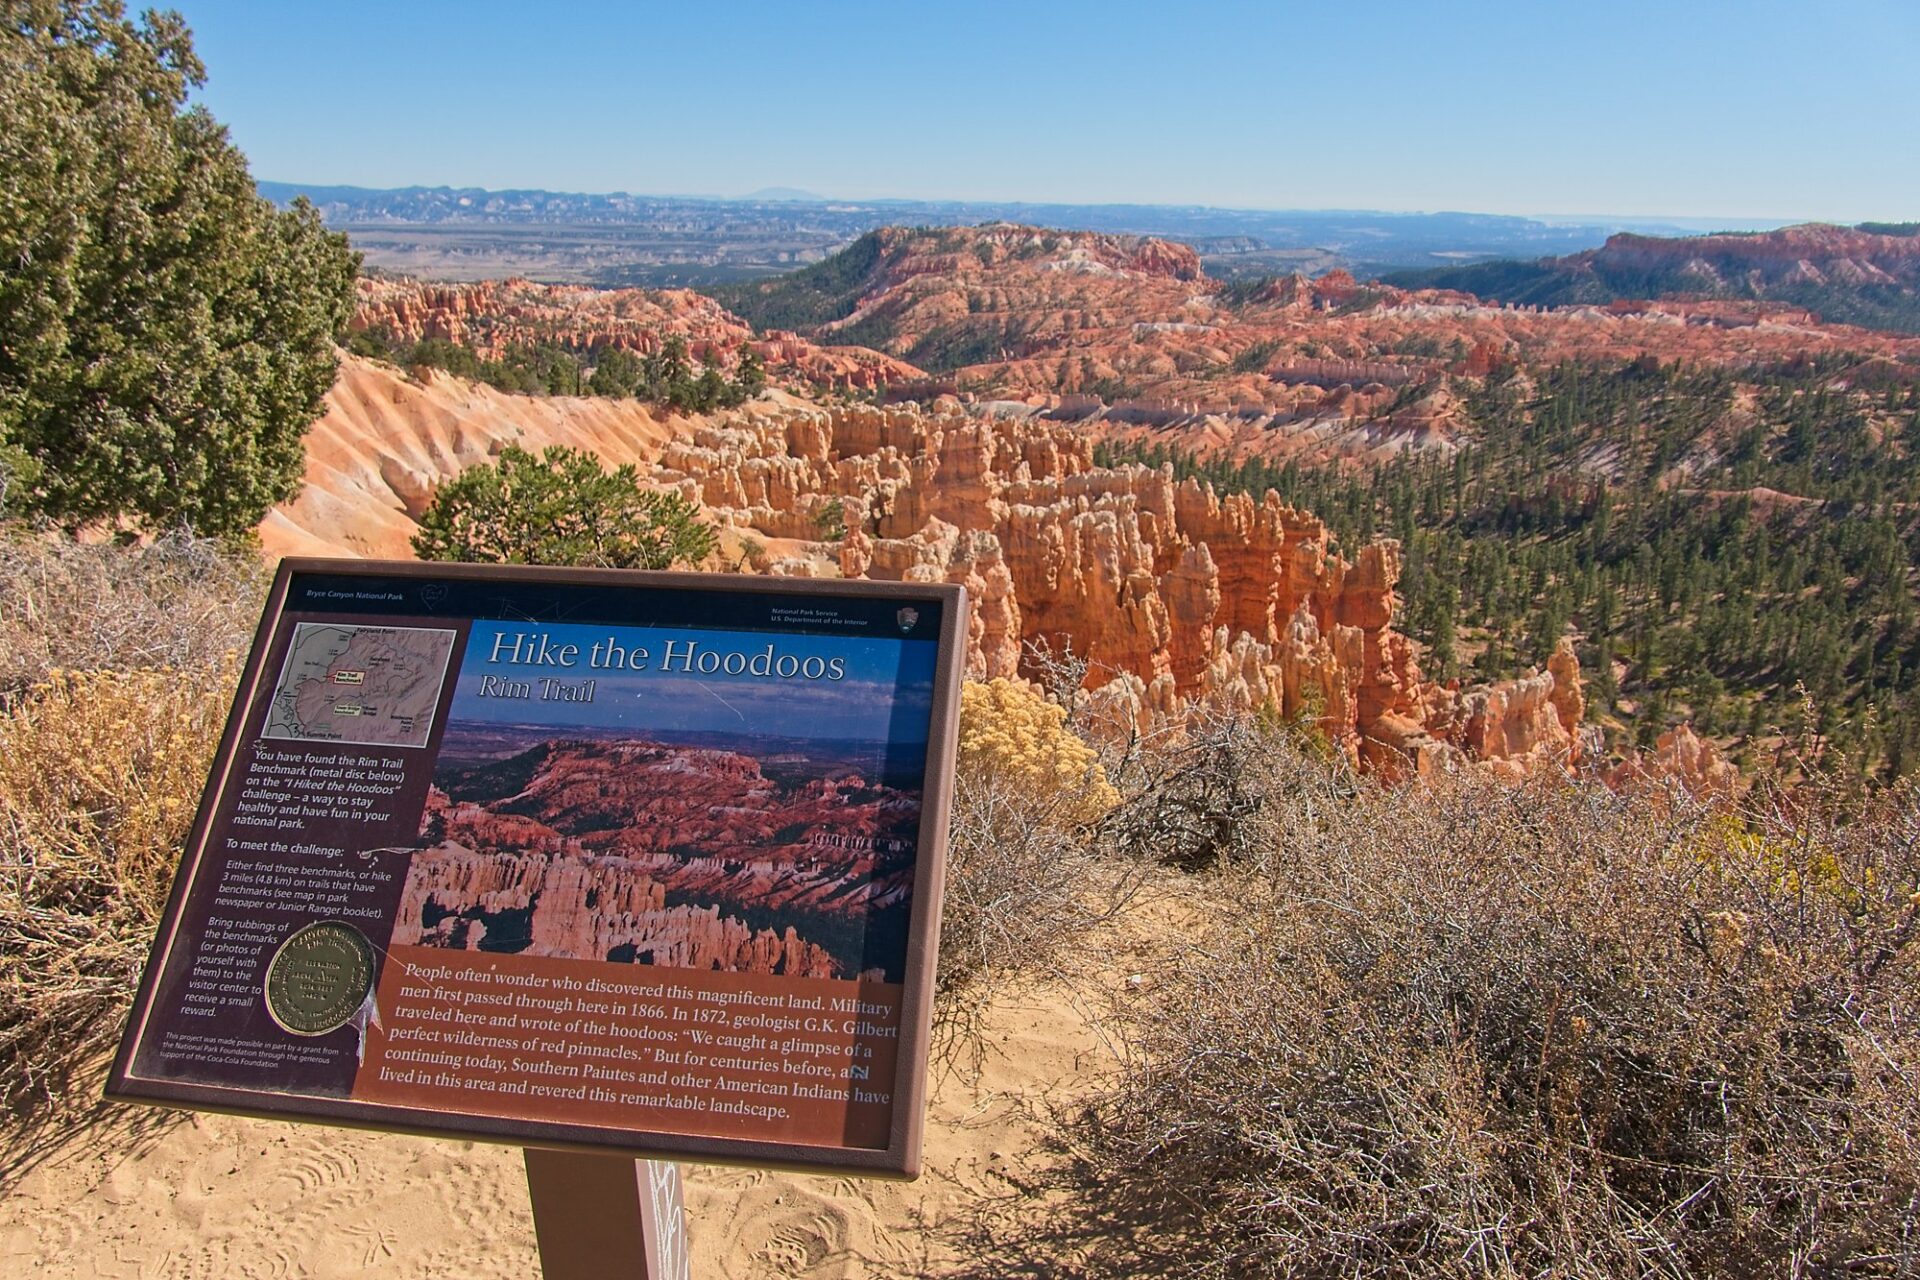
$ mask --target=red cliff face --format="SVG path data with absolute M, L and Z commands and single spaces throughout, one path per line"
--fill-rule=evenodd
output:
M 1764 287 L 1783 283 L 1920 284 L 1920 236 L 1878 234 L 1840 226 L 1808 224 L 1761 233 L 1668 238 L 1621 233 L 1610 238 L 1602 248 L 1570 258 L 1624 271 L 1655 272 L 1695 272 L 1704 286 L 1734 282 Z
M 1632 303 L 1551 311 L 1487 305 L 1460 293 L 1395 291 L 1342 276 L 1281 280 L 1246 298 L 1205 279 L 1188 250 L 1151 241 L 1001 226 L 936 232 L 888 231 L 853 315 L 806 338 L 749 338 L 743 322 L 693 294 L 551 290 L 516 282 L 453 289 L 371 282 L 362 321 L 498 343 L 554 336 L 646 346 L 667 331 L 732 351 L 742 342 L 789 343 L 788 363 L 802 369 L 820 340 L 856 324 L 900 353 L 929 345 L 969 359 L 953 375 L 976 404 L 945 396 L 925 408 L 814 404 L 779 394 L 713 418 L 652 418 L 634 404 L 495 396 L 443 378 L 416 385 L 384 368 L 353 361 L 315 433 L 309 492 L 265 527 L 275 549 L 321 550 L 331 528 L 343 550 L 398 554 L 434 484 L 515 439 L 582 444 L 688 494 L 729 530 L 778 546 L 768 557 L 778 571 L 966 582 L 976 603 L 969 659 L 980 677 L 1020 671 L 1023 645 L 1071 646 L 1095 662 L 1089 685 L 1117 715 L 1167 715 L 1184 699 L 1263 707 L 1316 721 L 1356 760 L 1387 771 L 1438 767 L 1456 759 L 1526 762 L 1579 755 L 1578 673 L 1568 659 L 1499 686 L 1453 691 L 1425 679 L 1416 647 L 1394 629 L 1398 554 L 1389 544 L 1335 553 L 1324 526 L 1273 498 L 1224 497 L 1160 471 L 1093 466 L 1092 439 L 1136 436 L 1189 449 L 1253 450 L 1314 463 L 1368 462 L 1411 448 L 1450 448 L 1460 423 L 1455 383 L 1516 362 L 1642 356 L 1729 364 L 1840 350 L 1895 360 L 1920 359 L 1920 340 L 1832 326 L 1755 301 Z M 1868 262 L 1888 271 L 1907 239 L 1793 228 L 1772 236 L 1769 262 Z M 1708 237 L 1686 243 L 1616 239 L 1602 254 L 1697 252 L 1752 237 Z M 893 355 L 846 354 L 880 381 L 908 368 Z
M 1152 237 L 1065 230 L 1012 223 L 995 223 L 969 228 L 917 229 L 889 226 L 878 231 L 880 254 L 879 277 L 893 284 L 923 276 L 991 282 L 1001 268 L 1017 264 L 1038 265 L 1042 270 L 1102 274 L 1124 273 L 1135 278 L 1193 282 L 1206 279 L 1197 252 L 1187 245 Z
M 665 886 L 625 860 L 592 856 L 490 853 L 447 842 L 414 853 L 393 936 L 393 944 L 445 946 L 471 950 L 508 946 L 507 928 L 486 923 L 524 914 L 527 922 L 513 926 L 512 949 L 538 955 L 588 959 L 618 958 L 669 967 L 821 977 L 847 977 L 831 954 L 801 938 L 795 928 L 756 930 L 714 905 L 664 905 Z M 519 946 L 521 928 L 531 941 Z
M 1514 769 L 1579 757 L 1580 686 L 1570 652 L 1525 679 L 1459 692 L 1424 678 L 1415 645 L 1393 629 L 1400 567 L 1396 543 L 1364 547 L 1351 562 L 1334 553 L 1326 526 L 1274 496 L 1219 495 L 1198 481 L 1175 482 L 1169 469 L 1094 467 L 1089 433 L 1029 414 L 971 415 L 949 401 L 931 411 L 853 406 L 807 412 L 804 428 L 782 413 L 743 414 L 666 455 L 660 478 L 715 499 L 746 495 L 756 502 L 715 512 L 722 521 L 800 538 L 826 501 L 838 501 L 849 531 L 838 547 L 839 569 L 849 576 L 967 583 L 976 605 L 968 662 L 976 679 L 1020 672 L 1024 644 L 1090 659 L 1088 685 L 1108 714 L 1147 722 L 1192 701 L 1273 711 L 1316 723 L 1355 761 L 1387 774 L 1443 767 L 1451 760 L 1505 761 Z
M 1446 376 L 1479 377 L 1512 364 L 1637 358 L 1735 366 L 1820 352 L 1920 358 L 1920 339 L 1818 322 L 1805 308 L 1739 296 L 1542 309 L 1499 305 L 1444 290 L 1411 291 L 1358 281 L 1346 272 L 1278 279 L 1246 295 L 1207 278 L 1189 249 L 1164 242 L 1001 224 L 932 230 L 884 229 L 850 314 L 807 331 L 817 342 L 857 333 L 898 359 L 934 370 L 951 389 L 985 400 L 1013 400 L 1097 416 L 1108 433 L 1123 436 L 1178 430 L 1183 446 L 1298 457 L 1304 462 L 1383 459 L 1407 448 L 1449 448 L 1461 417 L 1441 388 Z M 1587 258 L 1626 267 L 1651 254 L 1646 270 L 1698 263 L 1703 292 L 1720 270 L 1863 282 L 1913 278 L 1920 240 L 1827 228 L 1794 228 L 1766 235 L 1660 239 L 1622 236 Z
M 1317 721 L 1353 759 L 1389 771 L 1437 767 L 1452 759 L 1542 759 L 1579 753 L 1572 719 L 1538 710 L 1578 684 L 1566 663 L 1536 677 L 1532 692 L 1452 692 L 1424 679 L 1415 646 L 1393 630 L 1399 557 L 1388 543 L 1341 558 L 1321 522 L 1270 497 L 1222 496 L 1197 483 L 1176 484 L 1169 470 L 1095 467 L 1092 442 L 1112 425 L 1070 426 L 1026 409 L 969 410 L 950 398 L 925 408 L 814 404 L 775 396 L 708 419 L 643 420 L 652 437 L 641 445 L 607 401 L 509 397 L 442 378 L 423 391 L 393 372 L 356 360 L 347 366 L 356 393 L 316 427 L 315 441 L 353 441 L 355 467 L 312 465 L 307 492 L 263 527 L 272 544 L 309 552 L 405 554 L 416 504 L 434 482 L 489 456 L 500 440 L 547 438 L 503 415 L 515 405 L 554 416 L 559 440 L 637 462 L 654 483 L 686 492 L 722 527 L 782 545 L 779 572 L 824 572 L 828 555 L 845 576 L 965 583 L 974 601 L 969 671 L 979 679 L 1020 673 L 1024 644 L 1070 647 L 1096 664 L 1089 680 L 1112 713 L 1138 719 L 1173 713 L 1182 698 L 1259 708 Z M 412 409 L 423 394 L 462 404 L 451 426 Z M 445 431 L 472 442 L 472 457 L 446 450 Z M 823 531 L 843 524 L 845 538 L 822 545 Z M 362 543 L 375 525 L 391 535 Z M 300 541 L 284 536 L 297 520 Z
M 400 338 L 449 337 L 494 354 L 515 343 L 558 340 L 588 351 L 612 345 L 648 352 L 670 333 L 729 365 L 750 344 L 782 377 L 861 391 L 937 382 L 977 399 L 1010 400 L 1097 416 L 1105 432 L 1124 439 L 1177 429 L 1182 447 L 1294 457 L 1305 463 L 1382 460 L 1404 450 L 1451 448 L 1463 418 L 1444 384 L 1448 376 L 1480 377 L 1511 364 L 1637 358 L 1735 366 L 1824 353 L 1920 360 L 1918 338 L 1821 323 L 1804 308 L 1766 300 L 1767 289 L 1793 283 L 1920 285 L 1920 238 L 1802 226 L 1764 234 L 1678 238 L 1617 235 L 1604 248 L 1559 261 L 1570 272 L 1616 271 L 1625 278 L 1656 276 L 1684 284 L 1685 298 L 1544 309 L 1486 303 L 1467 294 L 1359 283 L 1345 271 L 1276 280 L 1248 296 L 1207 278 L 1190 247 L 1154 239 L 997 224 L 975 228 L 883 229 L 849 314 L 801 333 L 754 334 L 745 321 L 692 291 L 539 286 L 520 280 L 449 286 L 387 280 L 364 281 L 356 327 L 383 326 Z M 849 335 L 882 349 L 839 345 Z

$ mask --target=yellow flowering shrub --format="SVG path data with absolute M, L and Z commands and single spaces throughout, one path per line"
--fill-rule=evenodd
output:
M 1079 942 L 1123 907 L 1140 885 L 1143 863 L 1116 851 L 1099 821 L 1120 799 L 1093 750 L 1068 727 L 1065 711 L 1025 684 L 998 679 L 963 686 L 959 747 L 943 894 L 934 1022 L 936 1052 L 951 1063 L 981 1051 L 985 1004 L 999 985 L 984 978 L 1060 971 L 1076 963 Z
M 1066 728 L 1066 711 L 1024 683 L 998 678 L 985 682 L 969 682 L 963 687 L 959 745 L 959 769 L 986 775 L 1036 798 L 1067 797 L 1066 807 L 1078 821 L 1095 821 L 1119 800 L 1092 748 Z
M 1864 866 L 1858 886 L 1849 882 L 1836 852 L 1824 843 L 1805 838 L 1805 833 L 1757 831 L 1735 814 L 1722 812 L 1709 816 L 1702 825 L 1696 844 L 1696 855 L 1712 869 L 1723 874 L 1758 875 L 1774 893 L 1790 896 L 1806 894 L 1826 897 L 1852 911 L 1862 904 L 1862 890 L 1876 889 L 1878 877 L 1874 866 Z

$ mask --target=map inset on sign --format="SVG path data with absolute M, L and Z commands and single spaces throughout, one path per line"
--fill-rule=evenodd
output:
M 303 623 L 297 625 L 261 736 L 268 738 L 414 747 L 427 745 L 455 635 L 451 630 Z

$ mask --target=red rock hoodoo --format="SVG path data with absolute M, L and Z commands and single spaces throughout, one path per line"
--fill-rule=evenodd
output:
M 726 524 L 778 537 L 818 537 L 819 514 L 835 502 L 849 532 L 838 547 L 839 570 L 848 576 L 966 583 L 976 603 L 968 664 L 975 678 L 1022 674 L 1022 646 L 1034 645 L 1090 659 L 1089 692 L 1111 709 L 1144 721 L 1189 701 L 1272 710 L 1318 722 L 1342 751 L 1369 768 L 1390 773 L 1427 770 L 1455 759 L 1501 761 L 1516 769 L 1579 756 L 1580 685 L 1570 649 L 1557 655 L 1548 670 L 1493 686 L 1457 692 L 1422 677 L 1415 644 L 1392 629 L 1400 555 L 1391 541 L 1362 548 L 1352 562 L 1337 554 L 1324 524 L 1276 497 L 1220 496 L 1200 481 L 1175 482 L 1170 468 L 1095 467 L 1090 434 L 1030 413 L 969 414 L 949 400 L 933 408 L 759 406 L 697 429 L 662 453 L 656 478 L 698 498 Z M 801 560 L 778 568 L 815 572 Z

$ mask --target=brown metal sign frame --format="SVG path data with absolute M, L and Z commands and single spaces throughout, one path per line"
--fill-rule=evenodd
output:
M 287 559 L 276 574 L 183 856 L 107 1085 L 110 1100 L 592 1154 L 689 1160 L 789 1170 L 911 1179 L 919 1173 L 926 1094 L 926 1071 L 967 617 L 966 593 L 957 585 L 438 563 Z M 339 578 L 457 583 L 487 582 L 626 591 L 658 590 L 830 600 L 898 600 L 904 610 L 931 601 L 940 606 L 930 723 L 903 973 L 904 978 L 890 1127 L 885 1148 L 827 1146 L 471 1114 L 276 1091 L 151 1078 L 132 1071 L 143 1038 L 154 1032 L 156 985 L 180 939 L 187 900 L 207 862 L 209 832 L 227 794 L 238 786 L 236 767 L 248 718 L 280 673 L 266 670 L 295 579 L 312 575 Z M 386 615 L 362 613 L 371 623 Z

